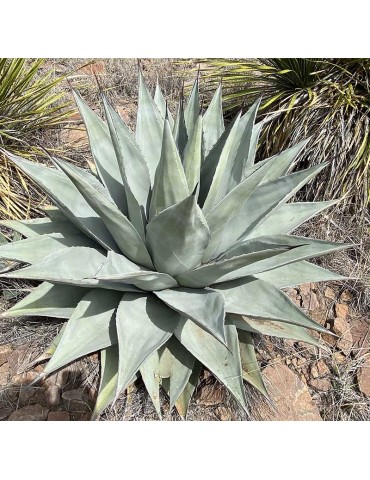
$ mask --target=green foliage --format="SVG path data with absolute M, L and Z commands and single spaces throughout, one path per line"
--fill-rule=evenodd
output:
M 65 93 L 54 91 L 55 87 L 64 79 L 62 77 L 52 81 L 51 76 L 52 72 L 41 73 L 41 68 L 44 61 L 39 59 L 31 63 L 24 59 L 14 59 L 0 58 L 0 145 L 13 153 L 31 157 L 42 153 L 40 149 L 30 144 L 34 140 L 35 134 L 43 129 L 54 127 L 71 114 L 71 110 L 66 108 L 69 104 L 61 102 Z M 13 168 L 1 154 L 0 157 L 0 218 L 21 218 L 28 214 L 32 208 L 31 201 L 15 190 L 18 185 L 29 193 L 27 186 L 19 171 Z
M 288 204 L 288 200 L 325 166 L 318 166 L 293 174 L 287 173 L 303 145 L 260 163 L 254 163 L 259 127 L 255 122 L 258 103 L 225 130 L 219 89 L 205 114 L 201 115 L 197 81 L 185 109 L 181 98 L 177 121 L 172 123 L 158 86 L 153 100 L 140 73 L 140 89 L 137 130 L 134 136 L 104 97 L 103 102 L 108 126 L 92 112 L 76 93 L 76 98 L 88 132 L 97 175 L 52 157 L 57 169 L 41 166 L 8 152 L 7 157 L 48 194 L 55 206 L 47 211 L 49 218 L 2 222 L 29 238 L 0 246 L 0 256 L 30 265 L 5 273 L 2 277 L 38 280 L 43 282 L 24 299 L 4 314 L 10 317 L 35 315 L 66 318 L 65 326 L 41 359 L 51 356 L 44 373 L 49 374 L 84 355 L 101 350 L 101 383 L 93 418 L 97 417 L 140 375 L 160 417 L 159 389 L 163 388 L 181 416 L 185 418 L 203 364 L 230 392 L 246 411 L 245 380 L 267 395 L 253 346 L 253 332 L 295 339 L 318 345 L 318 341 L 307 332 L 307 328 L 323 332 L 327 331 L 303 313 L 281 290 L 284 286 L 343 278 L 309 263 L 308 259 L 346 247 L 339 244 L 291 235 L 291 231 L 307 219 L 330 206 L 333 202 Z M 299 206 L 292 216 L 291 205 Z
M 203 76 L 209 88 L 215 89 L 222 78 L 226 109 L 231 110 L 253 103 L 256 99 L 262 97 L 260 112 L 267 120 L 263 130 L 260 152 L 261 158 L 273 155 L 307 137 L 312 137 L 309 148 L 301 157 L 299 164 L 306 167 L 324 160 L 330 161 L 330 167 L 311 184 L 311 188 L 307 190 L 307 198 L 320 199 L 328 199 L 344 195 L 349 202 L 354 202 L 355 209 L 361 206 L 366 207 L 370 200 L 370 177 L 368 173 L 370 162 L 369 112 L 370 104 L 370 59 L 340 59 L 267 58 L 263 59 L 202 59 Z

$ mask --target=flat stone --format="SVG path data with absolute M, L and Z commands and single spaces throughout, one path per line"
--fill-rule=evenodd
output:
M 64 411 L 57 411 L 53 412 L 49 412 L 47 419 L 49 421 L 70 421 L 70 416 L 68 412 Z
M 336 317 L 345 320 L 347 317 L 349 312 L 349 308 L 348 305 L 339 303 L 338 302 L 335 306 Z
M 67 366 L 57 372 L 50 375 L 46 377 L 43 381 L 43 385 L 48 386 L 46 387 L 52 386 L 56 386 L 60 388 L 58 389 L 63 389 L 67 383 L 70 375 L 70 370 Z
M 29 405 L 15 411 L 10 414 L 8 421 L 43 421 L 47 419 L 48 413 L 48 409 L 47 409 L 41 405 L 37 404 L 35 405 Z
M 262 420 L 295 421 L 322 421 L 318 408 L 314 403 L 307 387 L 297 375 L 293 372 L 284 364 L 270 365 L 263 370 L 263 374 L 267 388 L 276 409 L 275 410 L 266 405 L 258 407 L 258 412 Z
M 21 406 L 25 406 L 29 404 L 43 404 L 45 401 L 44 393 L 42 388 L 40 387 L 36 387 L 24 386 L 26 387 L 21 387 L 18 398 L 19 405 Z
M 347 321 L 344 316 L 340 316 L 336 318 L 335 317 L 333 327 L 333 331 L 339 338 L 337 341 L 337 347 L 339 348 L 347 355 L 350 353 L 353 345 L 353 340 L 351 332 L 349 325 Z
M 13 409 L 4 407 L 5 408 L 0 408 L 0 421 L 5 420 L 12 412 L 12 410 Z
M 30 384 L 39 377 L 38 373 L 33 371 L 29 371 L 21 374 L 18 374 L 12 377 L 12 384 L 16 386 L 28 385 Z
M 302 302 L 302 307 L 307 310 L 311 311 L 312 310 L 316 310 L 320 308 L 320 306 L 316 293 L 312 291 L 307 292 L 309 293 L 302 294 L 301 292 Z
M 88 143 L 88 138 L 86 130 L 83 128 L 79 129 L 75 128 L 66 128 L 62 130 L 62 139 L 63 143 L 73 147 L 77 147 L 86 146 Z
M 11 346 L 12 345 L 1 345 L 0 348 L 0 366 L 1 366 L 8 361 L 8 358 L 11 353 L 13 350 Z
M 359 370 L 357 374 L 358 385 L 361 392 L 366 396 L 370 398 L 370 356 L 363 364 Z
M 332 386 L 330 380 L 327 378 L 319 378 L 315 379 L 311 379 L 309 382 L 309 385 L 316 390 L 326 392 L 331 390 Z
M 64 400 L 78 402 L 85 403 L 85 399 L 84 390 L 82 389 L 73 389 L 75 390 L 70 390 L 62 393 L 62 397 Z
M 330 287 L 326 287 L 324 294 L 325 297 L 332 300 L 335 300 L 336 296 L 336 294 L 334 290 Z
M 8 358 L 8 361 L 11 375 L 13 376 L 18 374 L 18 370 L 21 366 L 23 363 L 26 356 L 27 351 L 27 347 L 19 347 L 10 354 Z
M 231 421 L 233 420 L 233 416 L 231 411 L 227 408 L 222 406 L 220 406 L 216 408 L 215 412 L 220 421 Z
M 1 367 L 0 365 L 0 385 L 7 385 L 8 383 L 9 376 L 10 370 L 9 365 L 8 363 L 4 363 Z
M 353 341 L 353 351 L 356 356 L 362 356 L 370 351 L 370 325 L 363 319 L 353 319 L 350 324 L 350 329 Z
M 222 403 L 226 400 L 226 395 L 225 388 L 218 384 L 208 384 L 210 385 L 205 385 L 198 390 L 196 397 L 197 402 L 203 405 L 208 406 L 213 406 L 218 405 Z
M 326 376 L 330 374 L 330 370 L 324 361 L 324 360 L 321 359 L 317 361 L 311 366 L 311 374 L 312 378 L 316 379 L 317 378 Z

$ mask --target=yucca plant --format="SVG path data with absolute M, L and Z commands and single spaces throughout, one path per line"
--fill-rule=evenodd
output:
M 263 129 L 260 153 L 263 157 L 273 155 L 309 136 L 313 137 L 309 149 L 301 156 L 300 165 L 306 167 L 324 160 L 330 160 L 330 167 L 318 177 L 307 192 L 306 199 L 326 199 L 346 195 L 342 205 L 352 205 L 354 212 L 358 212 L 360 206 L 365 211 L 370 201 L 370 177 L 368 173 L 370 164 L 370 59 L 366 58 L 261 58 L 259 59 L 202 59 L 202 72 L 207 88 L 216 90 L 221 77 L 223 82 L 225 107 L 229 112 L 243 105 L 251 104 L 255 99 L 262 97 L 260 112 L 260 119 L 269 119 Z
M 306 261 L 311 258 L 341 249 L 347 245 L 289 235 L 296 227 L 336 202 L 286 203 L 295 193 L 326 166 L 320 165 L 292 174 L 287 173 L 305 141 L 270 159 L 254 164 L 259 128 L 255 123 L 258 101 L 243 117 L 240 113 L 225 130 L 223 121 L 220 86 L 204 116 L 200 111 L 197 79 L 185 109 L 181 98 L 175 123 L 158 86 L 153 99 L 139 73 L 139 100 L 136 131 L 134 136 L 102 93 L 107 125 L 92 111 L 77 92 L 75 98 L 88 133 L 96 171 L 89 172 L 51 156 L 56 169 L 40 165 L 8 153 L 9 159 L 47 193 L 55 206 L 47 209 L 48 217 L 24 221 L 4 221 L 5 225 L 23 234 L 27 239 L 0 246 L 0 257 L 31 265 L 1 276 L 42 281 L 29 295 L 5 313 L 6 317 L 29 316 L 66 318 L 66 322 L 45 356 L 52 355 L 44 371 L 45 376 L 83 356 L 97 351 L 101 352 L 101 381 L 93 418 L 98 418 L 102 411 L 140 375 L 157 411 L 161 416 L 160 387 L 167 393 L 172 407 L 184 418 L 203 365 L 231 392 L 243 409 L 247 409 L 243 379 L 267 395 L 253 345 L 253 334 L 258 333 L 303 341 L 319 346 L 319 342 L 305 330 L 328 331 L 302 312 L 280 289 L 293 285 L 344 278 Z
M 57 126 L 72 113 L 69 102 L 63 101 L 64 92 L 56 92 L 55 89 L 65 77 L 55 79 L 51 78 L 52 71 L 41 72 L 44 59 L 38 59 L 32 62 L 21 58 L 10 59 L 6 58 L 0 58 L 0 146 L 15 154 L 20 154 L 30 158 L 42 154 L 42 150 L 34 145 L 35 137 L 40 131 Z M 0 155 L 0 218 L 22 218 L 36 212 L 37 206 L 43 199 L 38 191 L 28 190 L 27 184 L 18 170 L 8 162 L 4 156 Z M 22 193 L 26 189 L 26 194 Z

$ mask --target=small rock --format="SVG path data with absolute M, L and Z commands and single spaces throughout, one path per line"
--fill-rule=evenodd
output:
M 58 389 L 63 389 L 67 383 L 70 375 L 70 370 L 67 366 L 57 372 L 50 375 L 46 377 L 43 381 L 43 385 L 48 386 L 46 387 L 53 386 L 57 386 L 60 388 Z
M 224 387 L 215 383 L 214 385 L 205 385 L 199 389 L 196 396 L 196 400 L 202 405 L 211 406 L 218 405 L 224 402 L 226 398 L 226 393 Z
M 287 288 L 283 290 L 285 291 L 285 292 L 289 297 L 296 305 L 300 307 L 301 305 L 301 300 L 302 300 L 301 296 L 295 288 Z
M 85 403 L 85 399 L 84 390 L 82 389 L 73 389 L 75 390 L 70 390 L 62 393 L 62 397 L 64 400 Z
M 56 411 L 54 412 L 50 412 L 48 415 L 47 420 L 50 421 L 70 421 L 70 416 L 68 412 L 64 411 Z
M 51 385 L 44 391 L 45 399 L 46 403 L 49 405 L 55 406 L 60 404 L 61 399 L 60 394 L 60 390 L 58 386 L 56 385 Z
M 232 421 L 233 419 L 233 417 L 231 411 L 225 407 L 220 406 L 216 408 L 215 412 L 217 417 L 222 421 Z
M 28 385 L 38 378 L 39 374 L 36 372 L 32 371 L 28 371 L 21 374 L 15 375 L 12 379 L 12 384 L 16 386 Z
M 48 409 L 47 409 L 41 405 L 38 404 L 34 405 L 30 405 L 17 410 L 11 413 L 7 421 L 42 421 L 47 419 L 48 413 Z
M 10 364 L 6 363 L 1 366 L 0 367 L 0 385 L 7 385 L 9 376 L 10 368 L 9 370 L 9 365 Z
M 320 359 L 311 366 L 311 376 L 315 379 L 317 378 L 326 376 L 330 374 L 330 371 L 324 360 Z
M 359 370 L 357 374 L 358 385 L 361 392 L 365 395 L 370 398 L 370 356 L 363 364 Z
M 1 366 L 8 361 L 8 358 L 11 353 L 13 349 L 12 349 L 11 345 L 1 345 L 0 348 L 0 366 Z
M 332 300 L 335 300 L 336 296 L 336 295 L 335 291 L 331 288 L 330 287 L 326 287 L 324 294 L 325 297 Z
M 341 301 L 346 302 L 348 303 L 352 301 L 353 297 L 353 294 L 348 290 L 346 290 L 341 294 L 340 299 Z
M 340 337 L 337 342 L 337 347 L 339 348 L 347 355 L 350 353 L 353 345 L 353 340 L 349 325 L 345 318 L 342 315 L 334 319 L 333 332 Z M 343 314 L 343 312 L 340 313 Z
M 332 386 L 330 380 L 327 378 L 318 379 L 320 378 L 316 379 L 312 379 L 309 381 L 309 385 L 315 389 L 321 391 L 327 392 L 327 391 L 331 390 Z
M 313 402 L 307 387 L 293 371 L 283 364 L 277 364 L 275 365 L 270 365 L 264 369 L 263 374 L 267 388 L 275 406 L 275 410 L 265 405 L 257 407 L 259 415 L 263 420 L 272 420 L 287 421 L 292 420 L 303 421 L 322 420 L 318 409 Z
M 370 351 L 370 326 L 365 320 L 361 319 L 354 319 L 350 325 L 351 332 L 353 340 L 353 350 L 356 356 L 361 356 L 365 354 Z
M 316 310 L 320 308 L 320 306 L 316 293 L 312 291 L 307 292 L 309 293 L 302 294 L 301 292 L 302 302 L 302 307 L 307 310 Z
M 87 133 L 85 129 L 70 128 L 66 128 L 62 130 L 62 137 L 63 143 L 64 143 L 71 146 L 76 147 L 86 146 L 88 143 L 88 138 Z
M 39 387 L 33 387 L 27 386 L 25 387 L 21 387 L 18 398 L 19 404 L 20 406 L 24 406 L 29 404 L 31 403 L 36 404 L 40 403 L 40 404 L 44 403 L 45 399 L 43 391 L 43 389 Z
M 347 317 L 349 312 L 349 308 L 348 305 L 345 304 L 337 303 L 335 306 L 336 317 L 345 320 Z
M 86 413 L 80 418 L 80 421 L 90 421 L 91 419 L 91 417 L 92 413 L 90 412 Z
M 12 376 L 18 374 L 18 370 L 22 365 L 25 359 L 27 351 L 27 347 L 19 347 L 19 348 L 15 350 L 8 356 L 8 360 L 10 371 L 10 372 Z
M 0 421 L 4 420 L 5 419 L 11 414 L 12 410 L 11 408 L 6 408 L 6 407 L 4 408 L 0 408 Z

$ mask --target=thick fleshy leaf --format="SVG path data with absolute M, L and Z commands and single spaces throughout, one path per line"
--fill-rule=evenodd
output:
M 164 119 L 162 117 L 145 84 L 141 71 L 139 69 L 139 98 L 137 115 L 136 130 L 135 135 L 136 141 L 148 165 L 151 182 L 153 183 L 158 164 L 161 156 Z
M 98 419 L 103 410 L 108 407 L 111 402 L 113 402 L 116 393 L 118 376 L 118 360 L 119 356 L 118 345 L 116 344 L 101 350 L 100 358 L 101 362 L 101 377 L 98 395 L 92 415 L 91 420 L 95 420 Z M 137 378 L 136 374 L 131 380 L 130 384 L 134 382 Z
M 89 205 L 84 199 L 71 181 L 61 172 L 56 169 L 52 169 L 23 159 L 14 155 L 7 153 L 8 158 L 12 160 L 18 167 L 47 193 L 53 201 L 72 223 L 82 230 L 106 249 L 117 249 L 116 243 L 102 220 L 99 216 Z
M 186 419 L 187 414 L 190 401 L 195 390 L 197 386 L 199 378 L 202 368 L 202 364 L 197 360 L 196 360 L 190 377 L 188 382 L 185 387 L 175 404 L 177 410 L 182 419 Z
M 117 385 L 118 371 L 118 345 L 116 344 L 101 350 L 100 358 L 101 364 L 101 377 L 98 395 L 92 415 L 91 420 L 96 420 L 107 406 L 114 400 Z
M 184 169 L 186 178 L 188 185 L 189 191 L 193 191 L 200 182 L 200 173 L 203 153 L 202 152 L 203 148 L 202 135 L 202 117 L 199 115 L 194 127 L 192 130 L 192 133 L 186 146 L 184 153 Z
M 135 262 L 150 268 L 153 266 L 148 252 L 142 238 L 132 224 L 122 212 L 111 202 L 107 199 L 97 190 L 88 183 L 67 163 L 60 160 L 56 160 L 58 165 L 72 181 L 85 199 L 93 209 L 97 212 L 112 235 L 123 254 Z
M 124 214 L 127 214 L 127 205 L 123 183 L 115 152 L 108 129 L 104 122 L 90 109 L 77 92 L 73 92 L 75 100 L 86 127 L 89 139 L 91 152 L 96 164 L 97 170 L 102 181 L 110 193 L 111 196 L 118 207 Z
M 175 289 L 165 290 L 158 292 L 154 292 L 156 296 L 173 309 L 191 319 L 221 342 L 225 343 L 224 322 L 224 299 L 222 294 L 211 289 L 202 289 L 179 288 Z
M 9 278 L 22 278 L 26 279 L 46 281 L 59 284 L 75 285 L 78 287 L 100 288 L 131 292 L 136 292 L 141 291 L 133 285 L 108 280 L 100 281 L 95 278 L 97 274 L 105 263 L 106 257 L 98 250 L 86 247 L 72 247 L 47 256 L 44 260 L 34 265 L 11 272 L 0 275 L 0 277 Z
M 117 254 L 113 252 L 109 252 L 106 261 L 101 269 L 98 273 L 95 278 L 99 280 L 100 285 L 104 285 L 104 282 L 108 282 L 108 287 L 110 282 L 119 282 L 132 284 L 141 289 L 148 291 L 159 290 L 178 286 L 176 280 L 169 275 L 162 273 L 148 270 L 140 267 L 132 262 L 122 255 Z
M 188 141 L 188 135 L 185 122 L 183 104 L 183 100 L 184 99 L 180 98 L 177 114 L 175 122 L 173 129 L 173 135 L 178 151 L 182 160 L 184 157 L 184 151 Z
M 45 213 L 50 220 L 55 221 L 65 221 L 68 219 L 67 218 L 64 214 L 57 206 L 53 205 L 47 205 L 43 206 L 40 206 L 40 210 Z
M 166 119 L 164 127 L 162 149 L 160 159 L 155 177 L 150 206 L 150 211 L 149 218 L 152 219 L 163 210 L 185 199 L 189 195 L 189 191 L 184 171 L 179 154 L 172 135 L 168 121 Z
M 7 278 L 21 278 L 35 280 L 48 281 L 54 283 L 65 283 L 78 286 L 98 286 L 98 280 L 90 280 L 82 281 L 86 278 L 93 278 L 102 266 L 105 260 L 105 255 L 99 251 L 93 248 L 83 247 L 73 247 L 48 255 L 40 262 L 34 265 L 1 275 Z
M 229 224 L 234 217 L 238 217 L 240 213 L 250 196 L 259 184 L 269 166 L 265 163 L 261 168 L 257 168 L 253 174 L 246 178 L 237 186 L 232 190 L 205 216 L 210 229 L 211 237 L 209 244 L 202 260 L 206 262 L 216 257 L 225 252 L 228 248 L 234 244 L 235 238 L 233 231 L 229 228 Z
M 240 330 L 238 334 L 241 362 L 243 373 L 243 379 L 252 385 L 256 388 L 266 397 L 268 397 L 268 393 L 264 384 L 263 378 L 257 361 L 253 340 L 251 335 L 248 331 Z
M 140 373 L 146 389 L 160 418 L 162 417 L 161 413 L 160 402 L 160 386 L 159 365 L 159 351 L 157 350 L 152 353 L 142 364 L 140 368 Z
M 341 280 L 345 280 L 348 278 L 305 261 L 298 261 L 293 263 L 260 273 L 255 275 L 255 277 L 270 283 L 278 288 L 292 287 L 298 285 L 306 283 L 314 283 L 326 281 Z
M 159 366 L 159 373 L 162 379 L 162 387 L 164 387 L 170 398 L 170 408 L 172 408 L 176 403 L 181 394 L 188 383 L 194 367 L 195 358 L 173 335 L 166 344 L 165 348 L 160 357 Z
M 201 178 L 199 196 L 199 204 L 202 208 L 209 192 L 220 158 L 227 142 L 231 142 L 229 138 L 232 132 L 234 135 L 234 127 L 236 122 L 239 122 L 240 116 L 241 115 L 237 115 L 233 120 L 227 127 L 223 132 L 221 136 L 211 150 L 205 157 L 204 161 L 201 168 Z M 203 151 L 204 149 L 204 143 L 203 145 Z
M 263 121 L 260 122 L 254 125 L 250 142 L 249 152 L 247 160 L 245 164 L 245 169 L 244 171 L 250 167 L 255 163 L 256 154 L 257 150 L 259 137 L 264 123 Z M 245 174 L 242 175 L 245 176 Z
M 237 255 L 241 255 L 250 250 L 250 246 L 256 243 L 267 243 L 267 245 L 272 242 L 272 246 L 279 245 L 287 246 L 287 250 L 278 256 L 273 257 L 262 260 L 257 265 L 249 265 L 229 274 L 223 276 L 224 282 L 245 276 L 257 274 L 275 268 L 295 262 L 320 256 L 350 247 L 350 244 L 342 244 L 303 237 L 283 235 L 259 237 L 256 239 L 251 239 L 241 242 L 228 251 L 226 257 L 230 257 L 230 261 Z
M 247 269 L 258 272 L 261 271 L 259 265 L 269 259 L 274 258 L 283 254 L 287 251 L 288 247 L 282 246 L 244 254 L 221 260 L 216 262 L 203 265 L 191 271 L 186 272 L 176 276 L 176 280 L 181 285 L 193 288 L 201 288 L 230 279 L 239 278 L 246 275 L 242 272 Z
M 191 93 L 184 111 L 185 123 L 189 138 L 193 135 L 193 131 L 195 127 L 197 120 L 199 116 L 200 106 L 199 101 L 199 97 L 198 76 L 193 85 Z
M 53 237 L 46 235 L 40 235 L 40 236 L 28 238 L 23 240 L 8 243 L 0 246 L 0 258 L 5 258 L 11 260 L 33 264 L 40 262 L 48 255 L 73 247 L 81 246 L 94 248 L 97 247 L 96 243 L 85 235 L 70 236 L 66 238 L 62 237 Z
M 242 279 L 217 285 L 215 288 L 223 293 L 225 300 L 225 312 L 234 314 L 243 315 L 255 318 L 260 318 L 273 320 L 277 320 L 306 328 L 310 328 L 322 332 L 328 332 L 325 328 L 315 322 L 310 318 L 291 301 L 288 296 L 272 285 L 262 280 L 251 277 Z
M 70 318 L 79 302 L 88 291 L 84 288 L 80 288 L 75 286 L 61 285 L 55 285 L 45 282 L 32 290 L 30 294 L 4 313 L 2 314 L 5 317 L 29 316 L 63 318 Z
M 173 129 L 174 125 L 174 121 L 170 112 L 167 106 L 167 103 L 164 97 L 158 82 L 157 82 L 155 91 L 154 100 L 155 103 L 160 113 L 163 120 L 167 117 L 168 120 L 170 124 L 171 130 Z
M 212 180 L 210 187 L 203 206 L 203 212 L 206 214 L 211 211 L 214 207 L 223 197 L 225 193 L 222 189 L 222 184 L 224 176 L 227 175 L 227 169 L 231 169 L 231 162 L 234 152 L 234 143 L 238 133 L 238 129 L 240 121 L 240 113 L 234 122 L 229 134 L 222 149 Z M 204 125 L 204 118 L 203 123 Z
M 167 273 L 174 276 L 192 269 L 200 264 L 209 240 L 209 230 L 205 219 L 200 208 L 197 204 L 196 191 L 193 194 L 176 204 L 164 210 L 151 220 L 147 226 L 147 240 L 149 249 L 155 266 L 158 271 Z
M 300 225 L 316 215 L 323 210 L 337 203 L 336 199 L 335 201 L 319 202 L 294 202 L 286 204 L 283 204 L 275 209 L 273 213 L 264 221 L 263 219 L 257 226 L 246 238 L 253 238 L 265 235 L 286 234 L 290 233 Z
M 92 353 L 117 343 L 117 334 L 114 319 L 114 313 L 119 303 L 122 293 L 113 291 L 91 290 L 81 300 L 67 324 L 63 335 L 53 356 L 45 368 L 45 374 L 49 374 L 82 356 Z
M 277 179 L 259 186 L 251 195 L 238 216 L 231 220 L 229 227 L 234 233 L 235 242 L 238 240 L 247 236 L 254 230 L 261 221 L 265 221 L 279 205 L 285 203 L 300 189 L 320 172 L 327 164 L 323 163 L 312 167 Z
M 152 295 L 132 294 L 124 294 L 117 310 L 117 329 L 119 349 L 119 365 L 118 376 L 117 395 L 128 386 L 129 382 L 133 376 L 140 368 L 143 363 L 150 355 L 164 344 L 172 335 L 178 323 L 179 315 L 165 305 Z
M 175 331 L 175 335 L 188 351 L 210 370 L 220 382 L 224 384 L 244 409 L 246 411 L 246 402 L 242 377 L 242 372 L 237 331 L 233 325 L 226 325 L 225 330 L 226 338 L 228 349 L 203 329 L 199 327 L 189 319 L 182 318 L 178 326 Z
M 0 224 L 12 229 L 20 233 L 28 238 L 35 237 L 39 235 L 47 235 L 54 236 L 55 234 L 64 237 L 76 235 L 81 235 L 82 233 L 75 225 L 65 218 L 65 220 L 56 220 L 54 221 L 46 217 L 44 218 L 39 218 L 28 220 L 6 220 L 0 221 Z
M 267 174 L 261 183 L 266 183 L 275 180 L 280 177 L 286 175 L 289 169 L 292 165 L 294 161 L 310 140 L 311 139 L 306 139 L 289 148 L 278 154 L 270 158 L 269 164 L 270 168 Z
M 208 108 L 203 117 L 203 132 L 204 140 L 205 156 L 210 151 L 220 137 L 224 129 L 224 125 L 222 107 L 222 89 L 220 84 L 214 95 L 210 104 Z
M 137 208 L 141 211 L 144 221 L 147 208 L 148 198 L 150 190 L 150 179 L 148 166 L 130 131 L 124 122 L 104 96 L 103 101 L 109 128 L 110 133 L 116 154 L 126 192 L 129 189 L 134 197 L 136 204 L 127 194 L 128 210 L 131 221 L 133 222 L 133 209 Z
M 208 212 L 212 207 L 216 205 L 234 188 L 241 182 L 248 157 L 255 118 L 261 100 L 257 100 L 248 111 L 235 124 L 235 134 L 231 133 L 228 141 L 232 140 L 231 148 L 227 151 L 226 146 L 220 158 L 207 199 L 204 205 L 204 209 Z
M 238 330 L 281 338 L 290 339 L 301 341 L 311 344 L 320 348 L 323 348 L 319 341 L 309 334 L 305 328 L 300 326 L 280 321 L 277 319 L 255 318 L 231 314 L 226 314 L 226 323 L 235 325 Z

